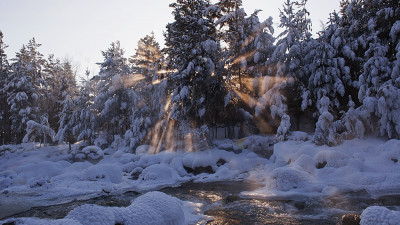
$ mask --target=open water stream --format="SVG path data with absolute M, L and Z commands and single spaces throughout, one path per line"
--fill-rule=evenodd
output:
M 384 196 L 374 199 L 365 191 L 347 193 L 323 199 L 311 198 L 281 199 L 278 198 L 268 199 L 244 198 L 240 196 L 240 192 L 245 191 L 253 191 L 261 186 L 256 183 L 240 181 L 219 181 L 221 182 L 199 183 L 195 183 L 191 182 L 185 183 L 178 187 L 170 187 L 159 190 L 180 199 L 197 203 L 202 213 L 214 218 L 201 222 L 207 224 L 300 224 L 335 224 L 340 221 L 341 215 L 350 214 L 359 214 L 367 207 L 373 205 L 379 205 L 388 207 L 390 209 L 397 209 L 400 204 L 400 195 L 390 195 Z M 62 204 L 43 206 L 36 206 L 32 203 L 22 201 L 23 198 L 17 199 L 14 205 L 7 211 L 7 207 L 2 207 L 1 219 L 12 217 L 33 217 L 57 219 L 63 218 L 67 215 L 69 211 L 83 204 L 96 204 L 106 206 L 116 206 L 123 207 L 128 206 L 133 199 L 140 195 L 140 194 L 131 190 L 120 195 L 105 195 L 84 200 L 72 200 Z

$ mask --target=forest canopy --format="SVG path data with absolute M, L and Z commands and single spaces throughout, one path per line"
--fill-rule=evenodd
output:
M 290 132 L 297 130 L 314 133 L 313 140 L 317 145 L 339 145 L 343 140 L 372 135 L 400 139 L 400 0 L 341 0 L 340 12 L 332 12 L 327 23 L 317 36 L 311 36 L 311 23 L 306 0 L 287 0 L 281 8 L 278 22 L 271 17 L 263 21 L 258 16 L 259 10 L 250 13 L 245 11 L 240 0 L 222 0 L 215 2 L 208 0 L 177 0 L 170 4 L 174 20 L 167 25 L 164 33 L 165 47 L 161 48 L 152 32 L 138 41 L 136 52 L 132 57 L 126 57 L 118 41 L 111 43 L 109 48 L 101 52 L 104 60 L 98 64 L 100 71 L 97 75 L 86 71 L 85 78 L 78 81 L 71 62 L 59 60 L 53 55 L 45 57 L 39 51 L 41 45 L 33 38 L 17 52 L 15 58 L 9 59 L 3 50 L 7 47 L 0 30 L 0 144 L 38 141 L 45 143 L 74 143 L 81 141 L 88 145 L 107 146 L 111 144 L 129 146 L 132 150 L 142 144 L 150 144 L 159 150 L 173 147 L 187 141 L 202 146 L 221 135 L 221 128 L 225 137 L 238 138 L 253 134 L 275 134 L 277 140 L 286 140 Z M 274 22 L 279 24 L 281 33 L 275 33 Z

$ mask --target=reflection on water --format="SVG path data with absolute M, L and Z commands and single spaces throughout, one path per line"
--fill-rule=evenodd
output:
M 260 187 L 258 183 L 239 181 L 219 181 L 221 182 L 199 183 L 195 183 L 191 182 L 183 184 L 179 187 L 171 187 L 160 190 L 165 193 L 183 200 L 191 202 L 197 206 L 198 213 L 214 217 L 214 219 L 207 221 L 203 221 L 197 224 L 210 224 L 214 225 L 227 224 L 273 224 L 277 225 L 284 224 L 294 225 L 307 224 L 313 225 L 322 224 L 336 224 L 340 219 L 342 215 L 351 213 L 360 214 L 362 210 L 371 205 L 379 205 L 388 207 L 390 209 L 398 209 L 400 199 L 400 195 L 396 195 L 384 196 L 374 199 L 365 191 L 347 193 L 322 199 L 318 198 L 276 199 L 271 200 L 248 198 L 241 198 L 240 193 L 244 191 L 252 191 Z M 109 196 L 103 196 L 79 201 L 75 200 L 68 203 L 53 206 L 39 207 L 35 207 L 25 212 L 12 216 L 15 217 L 33 217 L 57 219 L 65 217 L 69 211 L 78 206 L 84 204 L 96 204 L 106 206 L 128 206 L 132 200 L 136 198 L 139 194 L 135 192 L 127 192 L 121 195 Z M 2 205 L 5 201 L 0 201 Z

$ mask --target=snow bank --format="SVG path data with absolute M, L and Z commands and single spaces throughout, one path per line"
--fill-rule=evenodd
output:
M 317 146 L 310 141 L 293 141 L 306 138 L 302 134 L 298 134 L 303 138 L 293 138 L 293 140 L 277 143 L 274 147 L 274 154 L 269 162 L 256 170 L 250 171 L 250 179 L 256 180 L 265 184 L 265 186 L 252 192 L 243 192 L 242 196 L 257 196 L 261 198 L 275 198 L 293 196 L 323 197 L 335 194 L 339 191 L 344 192 L 365 190 L 374 197 L 387 194 L 396 193 L 398 194 L 400 189 L 400 174 L 398 173 L 400 164 L 397 159 L 400 157 L 400 140 L 395 140 L 385 141 L 381 139 L 357 139 L 346 141 L 341 145 L 333 147 L 323 146 Z
M 267 160 L 259 157 L 253 152 L 238 148 L 236 152 L 215 149 L 193 152 L 176 152 L 168 150 L 153 154 L 153 149 L 149 146 L 141 146 L 136 150 L 136 154 L 127 152 L 122 149 L 115 149 L 105 154 L 99 147 L 90 146 L 78 151 L 78 145 L 72 146 L 73 150 L 71 154 L 67 145 L 52 146 L 35 149 L 33 143 L 14 146 L 7 146 L 7 150 L 0 157 L 0 193 L 7 193 L 8 198 L 26 198 L 28 202 L 35 202 L 35 206 L 55 204 L 74 199 L 91 198 L 107 193 L 119 193 L 129 190 L 133 190 L 144 193 L 151 190 L 155 190 L 169 186 L 177 186 L 185 181 L 203 182 L 240 179 L 246 179 L 248 172 L 260 165 L 265 164 Z M 75 152 L 84 155 L 80 160 L 76 160 Z M 0 205 L 0 211 L 6 206 Z
M 298 132 L 289 137 L 290 141 L 280 142 L 272 146 L 274 142 L 272 137 L 253 136 L 238 140 L 219 140 L 215 142 L 217 148 L 195 152 L 177 152 L 166 150 L 153 155 L 150 146 L 141 146 L 136 149 L 136 154 L 127 152 L 122 149 L 116 149 L 109 154 L 102 154 L 100 150 L 92 146 L 83 152 L 90 154 L 95 152 L 102 157 L 97 160 L 85 160 L 77 163 L 68 151 L 68 146 L 50 146 L 34 150 L 34 145 L 7 146 L 7 150 L 0 157 L 0 193 L 7 193 L 8 197 L 29 198 L 30 202 L 42 202 L 47 199 L 47 204 L 57 204 L 54 199 L 64 200 L 82 197 L 93 197 L 110 192 L 122 192 L 128 190 L 135 190 L 143 193 L 168 186 L 176 186 L 186 181 L 205 182 L 228 180 L 249 180 L 261 182 L 265 186 L 251 192 L 243 192 L 241 196 L 253 196 L 263 198 L 285 198 L 295 196 L 325 197 L 341 192 L 365 190 L 373 196 L 398 193 L 400 189 L 400 174 L 398 173 L 400 164 L 400 140 L 364 139 L 355 139 L 334 147 L 316 146 L 305 133 Z M 259 156 L 264 152 L 271 152 L 273 148 L 273 155 L 268 159 Z
M 134 202 L 129 206 L 127 208 L 130 214 L 127 224 L 149 225 L 156 224 L 176 225 L 185 224 L 185 218 L 182 201 L 174 197 L 172 197 L 161 192 L 150 192 L 134 200 Z
M 87 204 L 89 205 L 83 205 L 76 208 L 69 212 L 69 213 L 66 217 L 66 219 L 76 221 L 83 225 L 87 225 L 96 224 L 100 225 L 104 224 L 105 225 L 110 224 L 121 223 L 122 222 L 122 218 L 116 218 L 116 211 L 123 210 L 125 209 L 123 208 L 109 207 L 105 207 L 97 205 L 91 205 Z
M 81 152 L 85 154 L 87 158 L 94 159 L 98 159 L 104 155 L 104 153 L 102 149 L 96 146 L 88 146 L 84 148 L 83 148 Z
M 0 221 L 0 223 L 10 223 L 14 221 L 17 224 L 41 225 L 45 224 L 74 225 L 112 225 L 116 224 L 143 225 L 163 224 L 164 225 L 181 225 L 188 224 L 188 222 L 196 222 L 204 217 L 203 216 L 194 214 L 194 210 L 190 211 L 191 206 L 191 202 L 185 202 L 161 192 L 149 192 L 133 200 L 132 204 L 126 208 L 112 207 L 107 207 L 96 205 L 82 205 L 72 210 L 64 219 L 54 220 L 50 220 L 30 218 L 25 218 L 9 219 L 4 221 Z
M 360 224 L 363 225 L 375 225 L 379 224 L 392 225 L 400 224 L 400 212 L 398 211 L 394 211 L 390 210 L 385 207 L 377 206 L 372 206 L 367 208 L 362 212 L 361 216 L 361 220 Z
M 169 166 L 165 164 L 156 164 L 145 168 L 141 173 L 139 177 L 139 180 L 142 185 L 147 186 L 154 186 L 152 185 L 158 186 L 171 185 L 176 184 L 180 177 L 176 171 L 172 168 Z
M 84 171 L 81 177 L 82 180 L 96 181 L 102 179 L 114 183 L 118 183 L 122 182 L 122 173 L 121 169 L 117 166 L 109 163 L 105 164 L 100 164 L 91 166 Z

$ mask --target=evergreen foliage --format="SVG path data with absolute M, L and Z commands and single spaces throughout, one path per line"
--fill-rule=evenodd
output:
M 76 81 L 74 67 L 71 62 L 59 60 L 51 54 L 46 60 L 38 50 L 40 46 L 33 38 L 16 53 L 16 57 L 9 62 L 4 51 L 3 35 L 0 31 L 0 143 L 31 141 L 49 142 L 54 136 L 57 143 L 83 141 L 85 145 L 100 143 L 124 145 L 133 151 L 139 144 L 151 144 L 158 148 L 171 147 L 160 143 L 174 135 L 178 138 L 204 139 L 215 128 L 228 127 L 228 136 L 232 137 L 230 128 L 239 127 L 241 133 L 244 122 L 259 132 L 275 133 L 277 140 L 286 140 L 291 130 L 301 129 L 303 114 L 312 114 L 315 131 L 313 140 L 316 144 L 333 146 L 341 143 L 343 139 L 362 138 L 370 134 L 400 139 L 400 2 L 396 0 L 342 0 L 340 13 L 331 12 L 329 21 L 315 38 L 310 35 L 311 23 L 306 6 L 307 0 L 286 0 L 280 13 L 280 27 L 284 30 L 275 37 L 272 18 L 261 21 L 258 15 L 260 9 L 247 16 L 241 0 L 220 0 L 213 3 L 209 0 L 177 0 L 169 6 L 173 9 L 174 21 L 168 24 L 164 35 L 166 47 L 162 50 L 153 33 L 139 40 L 135 54 L 128 61 L 118 41 L 111 44 L 110 48 L 102 52 L 104 61 L 100 64 L 100 72 L 90 79 L 88 70 L 85 78 L 79 86 Z
M 130 87 L 134 81 L 130 74 L 130 69 L 127 63 L 127 59 L 123 57 L 124 51 L 120 48 L 120 44 L 118 41 L 111 44 L 111 47 L 107 50 L 102 52 L 104 58 L 104 62 L 100 63 L 100 71 L 98 77 L 98 82 L 96 86 L 96 91 L 97 95 L 94 100 L 94 108 L 96 111 L 96 121 L 95 128 L 100 132 L 105 132 L 109 135 L 123 135 L 130 125 L 128 120 L 130 107 L 133 103 L 132 90 L 131 92 Z
M 199 127 L 207 123 L 207 121 L 212 121 L 214 116 L 219 111 L 215 107 L 223 102 L 224 94 L 224 90 L 222 84 L 221 66 L 219 62 L 221 55 L 221 49 L 220 44 L 217 39 L 216 28 L 213 19 L 213 14 L 210 10 L 211 4 L 209 0 L 178 0 L 177 2 L 170 5 L 173 9 L 173 13 L 175 21 L 167 25 L 167 31 L 165 34 L 165 43 L 167 47 L 164 50 L 168 57 L 169 68 L 177 71 L 169 76 L 169 78 L 173 85 L 172 94 L 171 119 L 190 126 Z
M 3 34 L 0 30 L 0 106 L 1 104 L 0 111 L 0 143 L 3 144 L 11 142 L 11 136 L 10 129 L 11 131 L 11 126 L 10 122 L 11 122 L 9 113 L 10 109 L 8 104 L 7 101 L 7 93 L 6 86 L 8 82 L 8 75 L 10 71 L 9 62 L 8 64 L 7 56 L 4 51 L 4 50 L 7 46 L 4 44 L 3 39 Z
M 11 128 L 13 133 L 16 134 L 17 142 L 21 142 L 28 121 L 32 120 L 40 123 L 40 111 L 39 104 L 43 91 L 43 89 L 46 85 L 42 75 L 42 71 L 45 61 L 42 56 L 38 51 L 39 44 L 36 43 L 35 38 L 29 41 L 27 46 L 24 45 L 13 60 L 14 61 L 11 66 L 11 71 L 8 77 L 8 82 L 5 87 L 7 94 L 7 102 L 10 107 L 10 112 Z

